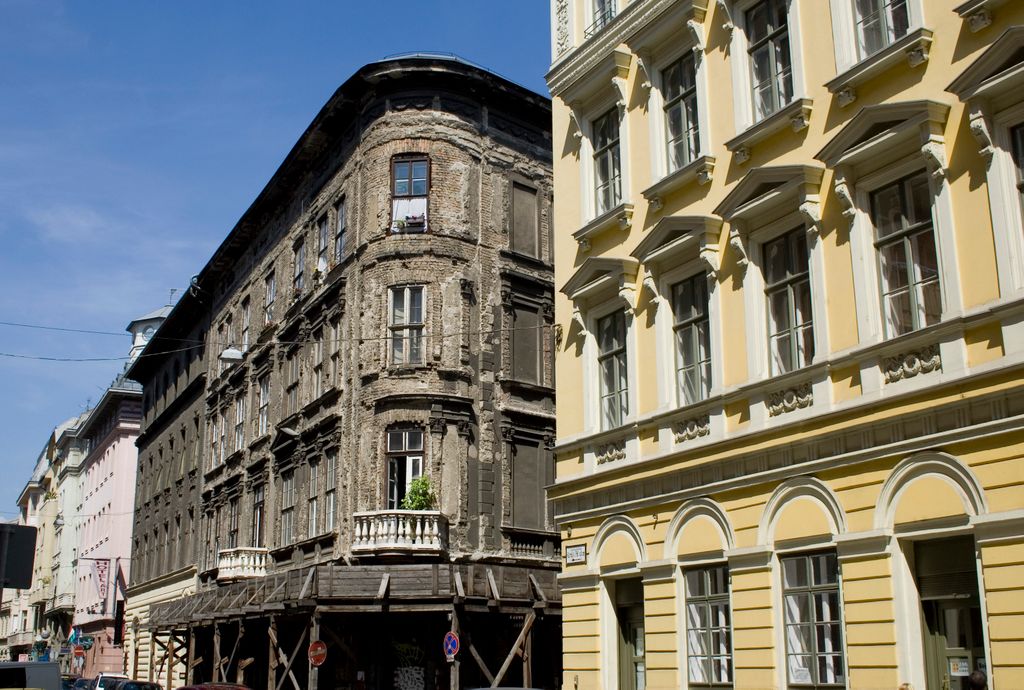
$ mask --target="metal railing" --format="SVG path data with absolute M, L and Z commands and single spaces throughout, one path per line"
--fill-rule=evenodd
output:
M 365 553 L 411 553 L 442 554 L 447 548 L 448 527 L 447 518 L 439 511 L 388 510 L 354 513 L 354 523 L 355 533 L 352 548 L 352 552 Z
M 612 3 L 609 3 L 595 13 L 593 22 L 585 29 L 584 34 L 585 39 L 589 39 L 597 33 L 609 23 L 615 17 L 615 10 Z

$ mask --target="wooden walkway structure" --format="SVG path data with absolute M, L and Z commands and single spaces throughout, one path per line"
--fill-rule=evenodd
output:
M 305 661 L 305 650 L 311 640 L 322 639 L 335 654 L 355 661 L 360 656 L 330 622 L 357 616 L 364 621 L 386 621 L 393 627 L 400 619 L 392 614 L 430 614 L 432 630 L 440 624 L 460 634 L 462 642 L 461 660 L 448 665 L 449 689 L 460 689 L 460 663 L 475 663 L 474 676 L 497 688 L 518 663 L 524 687 L 532 687 L 534 664 L 534 629 L 540 620 L 560 631 L 561 605 L 556 570 L 494 564 L 431 564 L 349 566 L 329 564 L 296 569 L 204 590 L 186 598 L 152 607 L 149 623 L 155 641 L 157 663 L 184 662 L 187 672 L 186 682 L 243 682 L 256 661 L 252 646 L 265 634 L 268 645 L 265 649 L 267 690 L 318 690 L 319 670 Z M 499 625 L 519 630 L 510 648 L 497 653 L 492 638 Z M 201 679 L 196 677 L 196 668 L 208 669 Z M 488 638 L 488 647 L 473 641 L 475 631 L 479 642 Z M 544 649 L 537 653 L 550 655 L 561 650 Z

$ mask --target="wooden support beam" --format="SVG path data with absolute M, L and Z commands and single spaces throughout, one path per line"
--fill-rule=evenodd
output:
M 221 677 L 226 683 L 229 676 L 231 666 L 234 661 L 239 648 L 240 642 L 244 634 L 244 625 L 241 620 L 238 623 L 238 631 L 234 645 L 230 656 L 226 661 L 222 660 L 221 664 L 225 664 L 225 666 L 221 673 Z
M 468 642 L 468 648 L 472 657 L 474 658 L 478 666 L 491 685 L 491 687 L 496 687 L 494 676 L 489 670 L 481 656 L 470 639 Z
M 450 663 L 450 682 L 449 686 L 450 690 L 461 690 L 460 677 L 460 662 L 457 657 Z M 450 613 L 451 623 L 451 631 L 457 635 L 460 633 L 460 623 L 457 608 L 453 605 Z
M 486 577 L 489 591 L 488 604 L 489 606 L 494 605 L 500 605 L 501 601 L 500 593 L 491 568 L 486 568 Z
M 219 624 L 214 623 L 213 630 L 213 682 L 224 682 L 221 673 L 222 669 L 221 662 L 221 637 Z
M 303 586 L 297 599 L 305 599 L 312 592 L 312 586 L 316 573 L 316 566 L 312 566 L 309 570 Z
M 239 660 L 236 670 L 236 678 L 235 682 L 240 685 L 244 685 L 244 670 L 255 661 L 254 656 Z
M 276 669 L 278 662 L 276 654 L 276 616 L 271 615 L 268 630 L 268 653 L 267 690 L 274 690 L 276 683 Z
M 453 599 L 454 603 L 459 604 L 465 600 L 466 596 L 461 574 L 461 570 L 455 569 L 455 587 L 456 593 Z
M 524 651 L 522 656 L 523 660 L 523 687 L 528 688 L 532 687 L 532 626 L 524 641 Z
M 300 635 L 296 646 L 290 658 L 286 657 L 277 640 L 276 632 L 272 630 L 268 631 L 274 643 L 278 656 L 280 662 L 285 664 L 285 675 L 277 683 L 274 690 L 280 690 L 286 677 L 291 680 L 295 690 L 303 690 L 300 686 L 291 668 L 296 656 L 302 645 L 305 637 L 309 629 L 308 623 Z
M 175 639 L 173 634 L 169 634 L 167 645 L 167 653 L 169 657 L 166 680 L 166 690 L 173 690 L 173 684 L 172 686 L 175 659 L 174 648 Z
M 253 595 L 246 601 L 245 606 L 252 604 L 255 599 L 259 596 L 261 592 L 265 591 L 266 585 L 265 581 L 255 588 Z
M 375 600 L 380 601 L 387 599 L 390 581 L 390 574 L 385 572 L 382 576 L 381 581 Z
M 318 676 L 319 672 L 319 667 L 309 662 L 308 667 L 308 680 L 307 684 L 308 690 L 318 690 L 319 680 Z M 310 629 L 310 642 L 320 639 L 320 620 L 318 612 L 314 612 L 311 618 Z
M 543 602 L 546 606 L 548 600 L 540 585 L 536 579 L 533 573 L 528 573 L 528 579 L 536 596 L 540 602 Z
M 522 628 L 512 648 L 498 672 L 497 676 L 491 682 L 491 688 L 498 687 L 515 657 L 517 652 L 523 643 L 526 637 L 529 633 L 536 618 L 536 614 L 531 610 L 527 615 Z

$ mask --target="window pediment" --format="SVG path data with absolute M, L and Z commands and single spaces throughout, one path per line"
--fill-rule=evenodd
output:
M 634 301 L 631 297 L 635 291 L 635 279 L 639 263 L 633 258 L 592 257 L 586 260 L 573 274 L 560 290 L 579 307 L 597 303 L 617 294 L 627 302 L 627 306 L 631 308 Z
M 570 85 L 566 87 L 561 95 L 562 99 L 572 107 L 574 113 L 581 107 L 585 109 L 596 101 L 604 99 L 609 93 L 616 92 L 617 100 L 624 100 L 626 95 L 624 82 L 628 75 L 632 59 L 631 53 L 620 47 L 616 47 L 595 63 Z
M 996 100 L 1007 97 L 1017 101 L 1021 100 L 1019 89 L 1024 83 L 1024 26 L 1013 26 L 1007 30 L 948 86 L 946 90 L 956 95 L 962 100 L 966 101 L 975 99 Z
M 731 223 L 754 220 L 768 222 L 808 202 L 816 203 L 824 170 L 822 166 L 800 165 L 762 167 L 749 172 L 744 177 L 715 209 L 715 213 Z
M 700 215 L 696 216 L 669 216 L 661 219 L 630 254 L 642 263 L 654 266 L 665 266 L 689 252 L 697 252 L 702 258 L 708 250 L 717 255 L 718 238 L 722 223 L 721 219 L 711 216 Z
M 924 150 L 934 144 L 941 144 L 943 131 L 950 108 L 948 104 L 930 100 L 913 101 L 867 106 L 850 120 L 815 157 L 830 167 L 861 164 L 870 161 L 874 167 L 880 167 L 894 159 L 905 155 L 910 150 Z M 937 159 L 941 154 L 943 159 L 940 167 L 944 168 L 944 154 L 930 149 Z
M 641 28 L 625 38 L 625 42 L 635 51 L 640 54 L 664 45 L 674 39 L 681 33 L 685 34 L 685 39 L 692 43 L 693 50 L 701 52 L 705 49 L 705 35 L 703 25 L 709 4 L 708 0 L 671 0 L 655 20 L 646 22 Z

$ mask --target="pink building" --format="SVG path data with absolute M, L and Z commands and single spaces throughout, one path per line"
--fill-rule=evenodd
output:
M 131 540 L 138 455 L 135 443 L 139 433 L 141 417 L 142 388 L 122 375 L 107 389 L 99 402 L 80 423 L 78 435 L 85 443 L 85 454 L 80 473 L 80 501 L 75 522 L 77 551 L 74 555 L 75 583 L 75 608 L 73 623 L 78 643 L 86 647 L 86 655 L 74 671 L 86 677 L 93 677 L 99 672 L 123 672 L 125 665 L 123 647 L 125 592 L 130 573 Z M 132 357 L 136 356 L 166 314 L 166 307 L 134 321 L 127 328 L 133 335 Z

